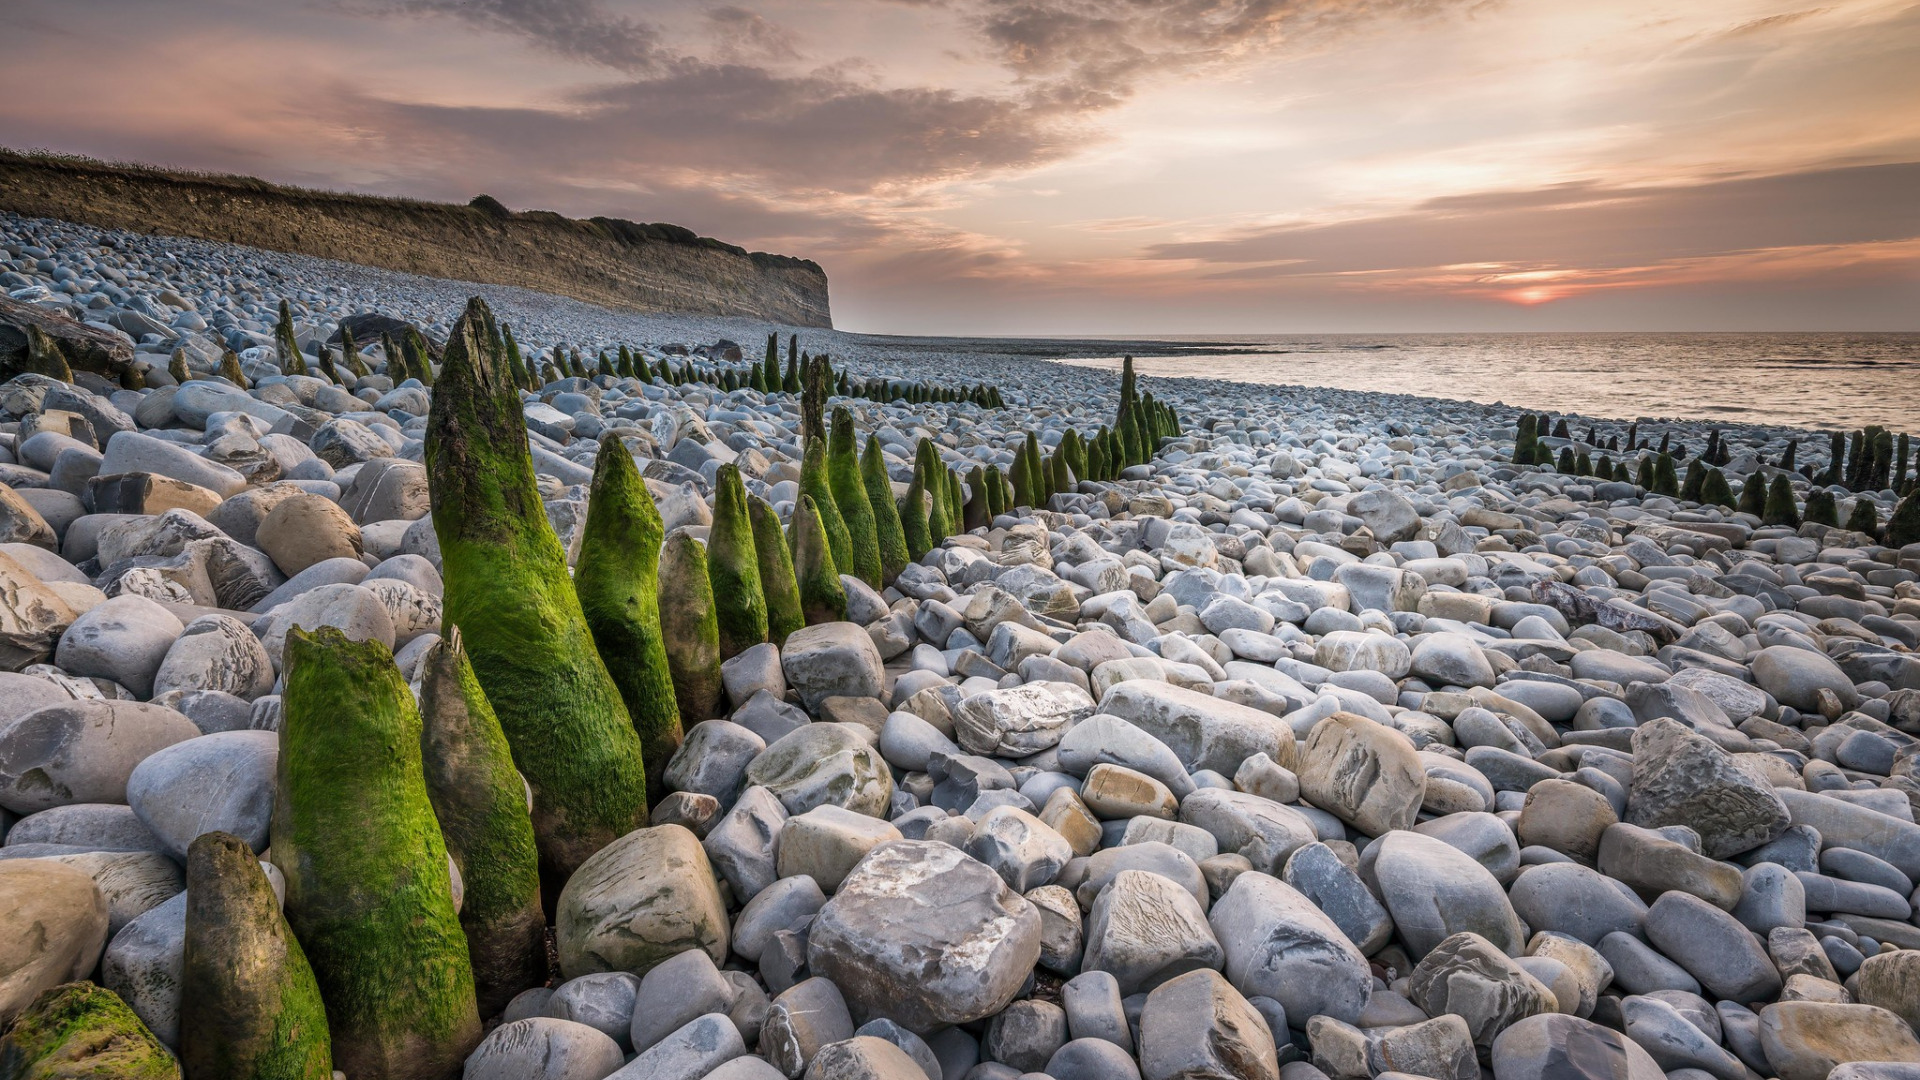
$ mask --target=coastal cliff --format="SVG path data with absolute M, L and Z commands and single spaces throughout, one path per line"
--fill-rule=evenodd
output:
M 581 221 L 543 210 L 512 212 L 486 195 L 462 205 L 311 190 L 275 185 L 254 178 L 189 173 L 0 149 L 0 210 L 152 234 L 184 236 L 302 254 L 443 278 L 525 287 L 631 311 L 753 317 L 791 325 L 831 327 L 826 273 L 813 261 L 747 250 L 672 225 L 637 223 L 603 216 Z

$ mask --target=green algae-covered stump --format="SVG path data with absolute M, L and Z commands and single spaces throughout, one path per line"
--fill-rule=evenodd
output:
M 354 642 L 333 627 L 307 633 L 297 628 L 289 632 L 271 854 L 286 880 L 286 915 L 311 963 L 325 1003 L 336 1067 L 357 1080 L 437 1080 L 457 1075 L 482 1033 L 468 948 L 455 908 L 447 852 L 423 779 L 422 722 L 410 690 L 387 649 L 376 641 Z
M 805 625 L 791 554 L 777 514 L 766 501 L 750 495 L 748 508 L 768 620 L 768 641 L 782 648 L 788 636 Z
M 851 412 L 845 405 L 833 409 L 827 461 L 829 485 L 848 532 L 852 562 L 845 570 L 877 590 L 884 587 L 877 527 L 867 490 L 862 478 L 856 448 L 857 435 Z
M 718 625 L 720 655 L 724 660 L 768 640 L 767 602 L 761 579 L 758 556 L 748 510 L 746 492 L 737 466 L 722 465 L 717 472 L 714 518 L 709 534 L 707 560 Z M 649 776 L 653 776 L 653 761 L 648 760 Z
M 534 791 L 534 824 L 545 876 L 557 888 L 585 857 L 647 821 L 642 745 L 620 694 L 599 655 L 535 482 L 519 393 L 512 384 L 502 351 L 485 332 L 486 305 L 475 298 L 449 337 L 429 414 L 425 450 L 434 524 L 443 559 L 445 623 L 460 626 L 476 674 L 508 738 L 516 764 Z
M 852 540 L 828 478 L 827 459 L 827 439 L 808 439 L 803 452 L 800 492 L 812 498 L 820 518 L 836 567 L 852 566 Z
M 39 995 L 17 1018 L 0 1041 L 0 1080 L 79 1080 L 84 1077 L 110 1080 L 180 1080 L 182 1070 L 172 1055 L 116 993 L 83 980 L 51 987 Z
M 330 1080 L 332 1069 L 328 1023 L 315 975 L 281 911 L 272 886 L 250 847 L 239 836 L 209 831 L 192 841 L 186 863 L 187 907 L 181 977 L 179 1055 L 188 1080 Z
M 725 701 L 718 627 L 707 556 L 703 544 L 682 530 L 667 536 L 660 558 L 659 588 L 661 619 L 669 667 L 681 717 L 692 724 L 721 715 Z
M 793 559 L 803 615 L 808 625 L 845 620 L 846 614 L 846 597 L 816 505 L 810 496 L 802 494 L 794 511 L 791 539 Z
M 682 727 L 661 626 L 658 573 L 664 526 L 655 503 L 623 442 L 614 433 L 602 438 L 573 584 L 598 652 L 619 691 L 641 743 L 650 806 L 664 796 L 664 769 L 682 740 Z
M 861 478 L 875 525 L 875 534 L 881 565 L 882 584 L 891 585 L 910 561 L 909 550 L 882 448 L 877 436 L 869 434 L 860 462 Z
M 459 919 L 467 940 L 480 1015 L 496 1016 L 517 992 L 543 983 L 547 975 L 537 849 L 523 781 L 513 765 L 506 737 L 471 668 L 458 627 L 452 627 L 426 655 L 421 669 L 422 759 L 428 795 L 450 856 L 460 871 L 465 891 Z
M 916 461 L 912 479 L 907 492 L 897 508 L 902 522 L 903 538 L 911 561 L 916 561 L 925 556 L 933 545 L 929 529 L 930 503 L 925 482 L 925 469 Z

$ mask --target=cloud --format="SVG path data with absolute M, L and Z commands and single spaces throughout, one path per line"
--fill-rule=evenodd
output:
M 1771 249 L 1884 242 L 1920 237 L 1920 161 L 1893 164 L 1824 169 L 1770 176 L 1724 178 L 1697 184 L 1620 187 L 1586 184 L 1432 199 L 1401 213 L 1254 231 L 1245 235 L 1153 245 L 1148 258 L 1259 266 L 1231 274 L 1240 278 L 1349 274 L 1470 265 L 1516 270 L 1560 268 L 1594 270 Z
M 480 29 L 519 36 L 556 55 L 627 72 L 654 71 L 673 58 L 663 47 L 659 30 L 647 24 L 605 11 L 596 0 L 348 0 L 347 10 L 369 15 L 454 18 Z

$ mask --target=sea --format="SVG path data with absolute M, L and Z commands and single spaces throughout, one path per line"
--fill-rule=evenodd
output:
M 1110 347 L 1084 338 L 1061 342 L 1054 359 L 1077 365 L 1117 369 L 1129 353 L 1142 375 L 1222 379 L 1251 383 L 1324 387 L 1477 401 L 1602 418 L 1677 418 L 1824 430 L 1880 425 L 1894 431 L 1920 434 L 1920 333 L 1834 333 L 1521 333 L 1340 335 L 1258 335 L 1116 339 Z

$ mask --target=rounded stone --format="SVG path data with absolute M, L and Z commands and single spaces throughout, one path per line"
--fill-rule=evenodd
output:
M 70 674 L 111 679 L 143 699 L 152 697 L 155 691 L 155 676 L 183 627 L 180 620 L 154 600 L 131 594 L 112 597 L 81 614 L 61 637 L 54 662 Z

